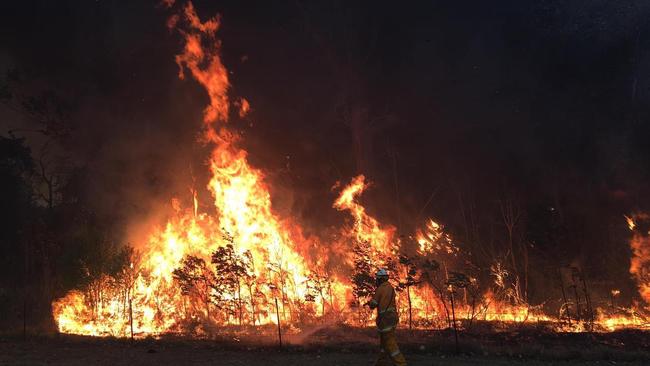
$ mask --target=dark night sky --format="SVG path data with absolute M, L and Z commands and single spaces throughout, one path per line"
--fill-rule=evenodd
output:
M 454 232 L 462 232 L 459 197 L 475 201 L 478 212 L 489 213 L 503 194 L 515 196 L 527 211 L 531 227 L 552 208 L 560 213 L 569 231 L 563 242 L 541 243 L 540 256 L 564 256 L 598 269 L 607 256 L 621 264 L 613 275 L 625 276 L 628 257 L 623 214 L 650 207 L 648 182 L 650 155 L 649 135 L 650 63 L 650 3 L 644 1 L 574 0 L 492 1 L 365 2 L 330 1 L 304 2 L 194 1 L 201 17 L 222 14 L 223 58 L 232 75 L 233 95 L 247 97 L 254 109 L 249 119 L 234 124 L 243 131 L 253 164 L 265 170 L 273 187 L 276 210 L 297 216 L 309 230 L 339 223 L 342 215 L 329 207 L 335 195 L 329 188 L 338 180 L 347 181 L 360 172 L 376 183 L 365 199 L 374 214 L 397 225 L 394 170 L 398 176 L 403 231 L 410 231 L 421 215 L 437 217 Z M 168 11 L 150 1 L 26 1 L 0 4 L 0 68 L 17 68 L 29 76 L 23 86 L 32 93 L 51 89 L 70 103 L 73 133 L 67 147 L 76 161 L 89 169 L 94 177 L 87 188 L 98 210 L 119 211 L 129 218 L 142 218 L 174 194 L 184 195 L 192 172 L 200 177 L 205 151 L 195 143 L 206 96 L 195 82 L 178 80 L 174 57 L 182 45 L 178 35 L 165 29 Z M 342 102 L 363 109 L 368 116 L 357 130 L 342 120 Z M 20 115 L 0 105 L 0 127 L 5 130 L 31 125 Z M 354 138 L 361 138 L 362 150 L 354 150 Z M 435 191 L 434 200 L 423 209 L 425 201 Z

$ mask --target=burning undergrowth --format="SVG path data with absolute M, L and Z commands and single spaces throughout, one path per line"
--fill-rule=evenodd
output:
M 408 327 L 441 329 L 451 327 L 470 328 L 483 321 L 506 324 L 547 323 L 557 330 L 608 330 L 646 324 L 642 309 L 602 309 L 591 302 L 584 277 L 576 268 L 566 286 L 575 296 L 565 294 L 559 314 L 548 315 L 541 307 L 528 305 L 518 280 L 500 261 L 492 264 L 489 283 L 476 279 L 468 256 L 443 226 L 429 219 L 411 236 L 399 236 L 395 227 L 380 222 L 370 214 L 360 202 L 360 197 L 370 184 L 362 174 L 346 183 L 336 183 L 332 189 L 339 195 L 332 207 L 349 217 L 348 223 L 328 238 L 307 237 L 298 223 L 288 217 L 280 217 L 273 211 L 270 192 L 264 173 L 250 164 L 241 143 L 242 136 L 229 123 L 231 115 L 242 117 L 252 108 L 245 99 L 231 97 L 229 75 L 220 58 L 220 42 L 216 36 L 221 21 L 217 16 L 202 22 L 190 2 L 167 22 L 184 40 L 183 52 L 176 56 L 180 78 L 192 78 L 205 88 L 210 104 L 204 109 L 204 125 L 200 142 L 213 147 L 208 164 L 211 176 L 208 186 L 214 206 L 210 213 L 199 210 L 196 190 L 192 190 L 194 205 L 185 208 L 176 200 L 171 201 L 175 213 L 163 227 L 153 227 L 144 243 L 128 254 L 129 265 L 92 282 L 82 290 L 73 291 L 52 303 L 53 315 L 60 332 L 98 336 L 143 336 L 177 332 L 203 336 L 216 333 L 221 326 L 267 326 L 280 323 L 294 330 L 310 324 L 315 333 L 323 325 L 345 324 L 363 327 L 372 324 L 371 313 L 361 305 L 373 290 L 373 273 L 378 268 L 388 268 L 398 292 L 402 323 Z M 646 270 L 648 254 L 647 235 L 635 231 L 631 273 L 637 278 L 642 296 L 648 302 L 648 280 Z M 169 7 L 179 6 L 167 1 Z

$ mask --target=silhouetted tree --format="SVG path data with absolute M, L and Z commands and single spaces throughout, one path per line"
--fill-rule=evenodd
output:
M 352 288 L 354 299 L 352 306 L 358 308 L 359 323 L 363 323 L 362 317 L 363 309 L 361 308 L 362 300 L 372 295 L 375 286 L 373 273 L 373 264 L 370 255 L 371 248 L 369 243 L 364 241 L 358 241 L 353 247 L 354 268 L 351 276 Z
M 190 255 L 182 259 L 181 266 L 173 271 L 173 277 L 180 287 L 181 291 L 184 295 L 196 298 L 203 302 L 206 312 L 206 317 L 210 319 L 210 305 L 212 302 L 212 289 L 215 288 L 216 280 L 214 272 L 209 268 L 204 260 L 195 256 Z
M 216 279 L 214 285 L 216 292 L 222 294 L 229 294 L 231 295 L 226 302 L 233 305 L 226 308 L 236 308 L 240 326 L 242 324 L 243 310 L 242 291 L 241 293 L 242 284 L 246 283 L 252 274 L 252 255 L 249 253 L 245 255 L 238 254 L 235 250 L 233 237 L 227 233 L 222 237 L 227 244 L 218 248 L 212 255 L 212 262 L 215 267 Z
M 321 307 L 322 315 L 325 315 L 325 310 L 326 298 L 325 294 L 329 292 L 331 288 L 332 282 L 330 276 L 326 273 L 316 270 L 309 273 L 306 283 L 307 286 L 306 301 L 310 301 L 315 302 L 317 297 L 320 297 L 321 301 Z
M 254 258 L 251 252 L 248 250 L 242 254 L 243 263 L 247 273 L 242 279 L 244 284 L 248 290 L 251 309 L 251 320 L 254 325 L 255 323 L 257 313 L 257 308 L 258 300 L 256 299 L 264 300 L 264 295 L 260 288 L 262 284 L 255 271 L 255 265 Z
M 399 261 L 401 269 L 398 288 L 406 291 L 408 304 L 409 324 L 409 329 L 412 329 L 412 310 L 411 291 L 411 287 L 418 284 L 420 280 L 420 275 L 417 264 L 415 263 L 415 259 L 403 254 L 399 256 Z

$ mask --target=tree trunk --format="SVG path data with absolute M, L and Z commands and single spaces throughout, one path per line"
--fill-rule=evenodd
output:
M 207 281 L 208 280 L 205 281 L 206 293 L 205 297 L 206 313 L 207 319 L 210 319 L 210 287 Z
M 524 290 L 523 288 L 524 294 L 524 299 L 527 304 L 528 304 L 528 297 L 529 275 L 529 256 L 528 247 L 525 242 L 524 242 L 522 246 L 523 250 L 522 250 L 524 257 Z
M 450 313 L 448 308 L 446 304 L 444 293 L 442 289 L 436 288 L 436 289 L 438 292 L 439 296 L 438 296 L 441 301 L 443 305 L 444 311 L 445 309 L 446 319 L 449 327 L 452 327 Z
M 561 271 L 560 269 L 557 270 L 560 283 L 561 290 L 565 308 L 566 306 L 567 317 L 569 324 L 570 326 L 571 324 L 571 320 L 570 309 L 568 306 L 568 300 L 566 294 Z
M 576 304 L 576 322 L 579 322 L 581 318 L 581 312 L 580 301 L 577 289 L 577 285 L 574 284 L 573 286 Z
M 473 322 L 474 319 L 476 315 L 476 296 L 472 295 L 471 310 L 471 316 L 469 320 L 468 331 L 471 329 Z
M 407 286 L 407 297 L 408 301 L 409 317 L 409 329 L 412 330 L 412 304 L 410 292 L 410 286 Z
M 238 303 L 239 321 L 239 326 L 243 325 L 242 324 L 242 322 L 243 308 L 241 298 L 241 286 L 239 280 L 239 278 L 237 282 L 238 299 Z
M 131 341 L 135 340 L 134 339 L 133 317 L 132 301 L 131 297 L 130 299 L 129 297 L 129 315 L 130 329 Z
M 583 272 L 581 276 L 583 287 L 583 292 L 585 293 L 585 297 L 587 308 L 589 319 L 588 319 L 592 326 L 593 324 L 594 318 L 594 314 L 592 306 L 590 297 L 587 286 L 586 280 Z
M 281 349 L 282 345 L 282 341 L 281 324 L 280 319 L 278 302 L 276 297 L 275 299 L 274 297 L 276 310 L 277 326 L 279 341 L 279 345 Z
M 322 290 L 320 291 L 319 291 L 321 298 L 322 309 L 322 313 L 321 316 L 324 317 L 325 315 L 325 298 Z
M 455 314 L 455 310 L 454 299 L 453 288 L 450 292 L 450 298 L 452 310 L 453 327 L 454 331 L 455 341 L 455 347 L 456 353 L 459 353 L 458 334 L 456 321 Z
M 252 286 L 249 286 L 249 290 L 251 307 L 251 312 L 252 324 L 255 325 L 255 320 L 256 312 L 254 299 L 253 294 Z

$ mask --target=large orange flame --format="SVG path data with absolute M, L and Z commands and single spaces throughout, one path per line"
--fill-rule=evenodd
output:
M 342 190 L 332 206 L 337 210 L 349 212 L 353 220 L 330 244 L 304 238 L 299 225 L 289 218 L 280 218 L 272 209 L 270 193 L 263 173 L 249 164 L 246 151 L 240 147 L 238 133 L 227 125 L 234 106 L 241 118 L 251 109 L 243 97 L 231 103 L 229 74 L 220 58 L 220 41 L 215 37 L 221 22 L 217 16 L 202 22 L 190 1 L 183 7 L 181 13 L 170 17 L 167 25 L 181 34 L 184 40 L 183 52 L 176 56 L 180 78 L 193 77 L 205 90 L 210 101 L 204 112 L 203 142 L 214 146 L 208 165 L 212 175 L 208 184 L 215 206 L 215 216 L 199 211 L 196 191 L 192 190 L 193 208 L 184 209 L 174 200 L 175 215 L 161 228 L 153 228 L 134 263 L 116 276 L 103 276 L 79 291 L 72 291 L 52 304 L 54 317 L 60 332 L 99 336 L 153 335 L 182 330 L 186 324 L 203 323 L 203 329 L 213 324 L 266 324 L 281 321 L 295 324 L 307 314 L 317 317 L 334 314 L 341 321 L 367 325 L 368 317 L 356 319 L 348 305 L 352 299 L 351 267 L 354 262 L 352 247 L 361 243 L 369 248 L 367 258 L 375 268 L 395 263 L 402 243 L 393 226 L 382 224 L 359 202 L 360 195 L 369 187 L 364 175 L 357 176 Z M 449 297 L 455 295 L 457 318 L 512 322 L 539 321 L 557 321 L 525 303 L 510 304 L 496 297 L 492 291 L 477 296 L 467 289 L 459 290 L 447 285 L 447 269 L 440 270 L 440 288 L 432 282 L 408 282 L 408 262 L 400 262 L 392 278 L 402 291 L 398 295 L 399 313 L 406 314 L 418 326 L 449 326 Z M 415 257 L 431 259 L 458 255 L 460 251 L 444 228 L 433 220 L 428 220 L 416 234 Z M 630 272 L 637 277 L 641 294 L 646 301 L 650 301 L 650 282 L 643 275 L 650 253 L 647 237 L 635 234 L 632 244 L 634 255 Z M 220 260 L 240 266 L 240 274 L 227 290 L 213 285 L 214 281 L 227 275 L 212 270 L 215 252 Z M 615 317 L 599 311 L 597 321 L 606 330 L 622 326 L 641 326 L 637 317 Z M 188 263 L 194 265 L 188 273 L 199 284 L 189 290 L 180 286 L 176 271 Z M 165 0 L 164 5 L 169 8 L 176 6 L 174 0 Z M 319 253 L 311 259 L 305 254 L 314 251 Z M 223 303 L 215 305 L 216 297 Z M 632 230 L 635 221 L 629 219 Z
M 267 284 L 282 284 L 280 289 L 283 307 L 290 307 L 292 300 L 304 297 L 304 285 L 308 272 L 302 256 L 298 255 L 297 247 L 306 243 L 290 221 L 283 222 L 272 212 L 269 192 L 262 173 L 249 165 L 246 152 L 237 146 L 238 135 L 226 127 L 230 110 L 228 74 L 219 55 L 219 42 L 214 36 L 219 27 L 218 17 L 201 22 L 192 4 L 188 2 L 182 13 L 188 28 L 179 31 L 185 38 L 184 52 L 176 57 L 180 77 L 184 78 L 187 70 L 207 91 L 210 103 L 204 112 L 205 140 L 215 145 L 210 161 L 212 176 L 209 185 L 217 211 L 217 218 L 199 212 L 187 212 L 169 222 L 165 228 L 152 234 L 144 250 L 135 282 L 124 297 L 104 292 L 101 303 L 88 306 L 88 299 L 83 293 L 74 291 L 53 304 L 54 316 L 61 332 L 94 335 L 126 335 L 130 330 L 131 316 L 135 334 L 156 334 L 170 330 L 193 311 L 186 308 L 183 296 L 174 281 L 172 274 L 186 256 L 191 255 L 210 263 L 212 252 L 224 243 L 219 239 L 226 235 L 231 236 L 237 254 L 250 253 L 253 274 L 257 280 L 259 293 L 265 291 L 271 296 Z M 269 322 L 274 319 L 267 310 L 257 315 L 259 321 Z M 248 109 L 248 102 L 243 99 L 242 114 Z M 177 26 L 181 22 L 177 18 L 171 25 Z M 260 296 L 251 292 L 248 297 Z M 227 317 L 222 321 L 234 321 Z
M 393 227 L 386 227 L 382 228 L 378 221 L 373 217 L 367 214 L 365 207 L 358 203 L 358 198 L 368 186 L 363 175 L 359 175 L 352 180 L 341 192 L 338 198 L 334 203 L 333 207 L 339 210 L 349 210 L 354 219 L 353 227 L 353 231 L 356 240 L 363 242 L 368 242 L 376 251 L 384 253 L 389 251 L 395 230 Z

